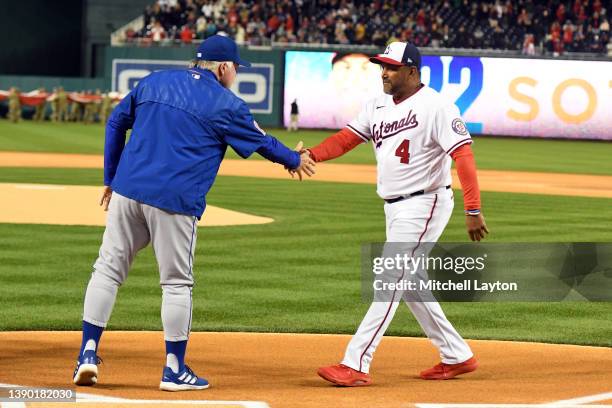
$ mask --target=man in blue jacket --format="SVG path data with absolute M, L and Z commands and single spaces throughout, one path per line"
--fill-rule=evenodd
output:
M 294 152 L 259 128 L 245 103 L 228 89 L 235 80 L 238 67 L 251 65 L 241 59 L 236 44 L 229 38 L 217 35 L 209 38 L 199 46 L 194 68 L 155 72 L 141 80 L 113 111 L 106 128 L 104 175 L 105 188 L 100 204 L 109 212 L 103 240 L 86 293 L 84 303 L 82 344 L 72 382 L 78 385 L 94 385 L 98 378 L 98 344 L 111 314 L 119 286 L 124 282 L 136 253 L 151 242 L 158 262 L 162 292 L 162 319 L 166 348 L 166 361 L 159 389 L 170 391 L 203 389 L 210 386 L 205 379 L 196 375 L 184 362 L 192 315 L 193 259 L 198 221 L 204 212 L 206 195 L 213 183 L 228 145 L 245 159 L 255 152 L 269 160 L 283 165 L 300 176 L 314 174 L 314 163 L 306 153 L 300 155 L 301 143 Z M 127 129 L 132 129 L 129 143 L 125 143 Z

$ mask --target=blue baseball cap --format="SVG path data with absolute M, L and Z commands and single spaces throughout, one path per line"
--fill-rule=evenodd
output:
M 245 67 L 249 67 L 252 65 L 249 62 L 245 61 L 240 58 L 237 44 L 230 38 L 221 35 L 213 35 L 201 43 L 197 49 L 196 58 L 198 60 L 211 61 L 217 61 L 221 62 L 226 61 L 231 61 Z

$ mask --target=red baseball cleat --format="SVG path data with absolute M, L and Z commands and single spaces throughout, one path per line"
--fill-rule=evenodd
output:
M 359 386 L 366 386 L 372 384 L 371 377 L 366 373 L 360 372 L 342 364 L 319 368 L 317 372 L 320 377 L 337 385 L 350 387 Z
M 478 366 L 478 361 L 473 357 L 464 362 L 457 364 L 450 364 L 440 363 L 435 366 L 420 373 L 420 378 L 427 380 L 445 380 L 453 378 L 458 375 L 469 373 L 475 371 Z

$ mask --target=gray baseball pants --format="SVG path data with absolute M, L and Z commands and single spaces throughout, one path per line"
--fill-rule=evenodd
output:
M 187 341 L 190 332 L 192 315 L 193 259 L 197 233 L 197 217 L 168 212 L 136 201 L 114 192 L 109 207 L 103 241 L 85 294 L 83 320 L 97 326 L 106 327 L 112 311 L 119 286 L 124 282 L 136 254 L 151 242 L 159 267 L 160 283 L 162 290 L 162 303 L 161 314 L 165 341 Z

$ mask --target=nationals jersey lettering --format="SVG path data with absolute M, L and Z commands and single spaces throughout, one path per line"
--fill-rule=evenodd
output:
M 395 135 L 405 130 L 414 128 L 418 126 L 416 115 L 410 110 L 407 116 L 398 121 L 389 122 L 381 121 L 377 128 L 376 123 L 372 127 L 372 136 L 377 149 L 382 144 L 382 140 Z
M 389 199 L 423 190 L 430 191 L 451 184 L 451 153 L 460 146 L 473 142 L 456 105 L 446 100 L 437 91 L 424 86 L 412 96 L 396 105 L 391 95 L 382 95 L 367 102 L 359 115 L 346 126 L 366 142 L 371 140 L 377 161 L 377 192 L 382 199 Z

